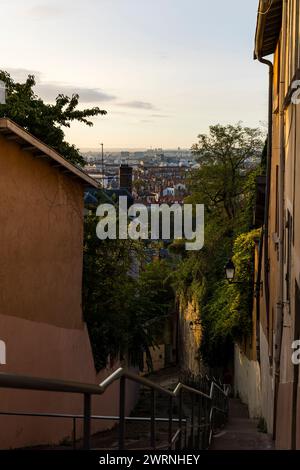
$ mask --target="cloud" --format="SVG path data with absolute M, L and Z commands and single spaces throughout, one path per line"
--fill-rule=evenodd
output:
M 29 74 L 30 75 L 34 75 L 37 82 L 40 80 L 41 75 L 39 71 L 31 70 L 24 68 L 6 68 L 4 67 L 1 69 L 6 71 L 11 75 L 14 80 L 18 82 L 22 82 L 26 80 Z
M 62 15 L 64 11 L 63 10 L 63 9 L 57 6 L 49 5 L 42 5 L 38 4 L 31 7 L 26 11 L 26 15 L 38 19 L 42 19 L 55 18 Z
M 122 103 L 118 103 L 119 106 L 123 106 L 125 107 L 138 109 L 149 110 L 153 110 L 155 109 L 154 105 L 148 102 L 141 101 L 137 100 L 135 100 L 131 101 Z
M 67 84 L 60 82 L 43 81 L 41 72 L 24 68 L 7 68 L 3 67 L 3 70 L 7 70 L 11 75 L 14 80 L 21 82 L 25 81 L 29 74 L 35 76 L 36 82 L 35 91 L 41 98 L 47 102 L 54 102 L 58 94 L 64 94 L 70 96 L 75 93 L 79 94 L 80 99 L 80 103 L 86 103 L 91 104 L 115 101 L 117 97 L 98 88 L 85 87 Z M 156 111 L 158 110 L 152 103 L 139 100 L 131 100 L 133 101 L 121 102 L 115 102 L 114 104 L 121 107 L 139 110 L 152 111 Z M 148 117 L 155 118 L 166 118 L 170 116 L 159 113 L 153 113 Z M 120 111 L 114 110 L 115 114 L 131 115 L 126 111 Z
M 59 83 L 55 83 L 39 82 L 36 86 L 36 90 L 39 95 L 46 101 L 53 102 L 58 94 L 64 94 L 69 96 L 76 93 L 79 94 L 81 104 L 82 103 L 98 103 L 112 101 L 116 97 L 97 88 L 82 87 L 73 85 L 67 85 Z
M 68 85 L 58 82 L 48 82 L 41 79 L 42 74 L 40 72 L 23 68 L 2 68 L 10 73 L 13 79 L 19 82 L 24 82 L 29 75 L 34 75 L 36 80 L 35 92 L 44 100 L 48 102 L 54 102 L 57 95 L 60 94 L 71 95 L 77 93 L 79 94 L 81 103 L 98 103 L 111 101 L 115 99 L 116 97 L 97 88 L 92 88 L 73 85 Z
M 150 116 L 154 118 L 166 118 L 170 117 L 169 115 L 161 114 L 151 114 Z

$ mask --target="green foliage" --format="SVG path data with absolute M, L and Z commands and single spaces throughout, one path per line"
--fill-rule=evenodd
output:
M 105 367 L 109 356 L 115 358 L 119 355 L 129 354 L 130 363 L 141 366 L 144 352 L 146 354 L 148 365 L 151 369 L 151 357 L 148 349 L 155 345 L 162 331 L 174 300 L 174 294 L 171 287 L 169 275 L 170 269 L 165 261 L 156 261 L 144 267 L 138 277 L 130 274 L 131 269 L 133 264 L 143 265 L 143 247 L 140 243 L 129 240 L 99 240 L 96 236 L 96 225 L 99 219 L 92 215 L 86 217 L 85 226 L 83 301 L 84 316 L 88 327 L 92 345 L 96 369 Z
M 204 330 L 204 340 L 202 344 L 202 352 L 209 363 L 215 365 L 220 364 L 220 356 L 216 355 L 216 351 L 226 350 L 226 345 L 230 344 L 234 341 L 239 341 L 248 336 L 251 332 L 251 318 L 253 299 L 254 252 L 255 242 L 259 239 L 260 230 L 253 230 L 253 231 L 239 235 L 234 242 L 233 255 L 233 259 L 236 269 L 235 281 L 239 284 L 231 284 L 224 280 L 220 281 L 216 286 L 203 309 L 202 316 L 202 322 Z
M 122 333 L 126 328 L 127 321 L 126 314 L 133 291 L 133 280 L 127 274 L 130 264 L 129 248 L 125 241 L 109 240 L 101 241 L 97 239 L 95 230 L 98 220 L 93 216 L 87 216 L 85 220 L 83 287 L 83 307 L 84 317 L 88 327 L 93 350 L 95 363 L 97 370 L 106 365 L 108 355 L 117 356 L 119 350 L 123 351 L 123 346 L 127 340 Z
M 83 123 L 89 126 L 93 125 L 89 118 L 101 114 L 105 114 L 107 112 L 96 107 L 80 110 L 78 109 L 79 101 L 79 95 L 74 93 L 71 97 L 61 94 L 58 95 L 54 104 L 47 104 L 40 98 L 35 93 L 33 89 L 36 83 L 33 75 L 28 75 L 27 80 L 23 83 L 19 83 L 14 81 L 8 72 L 0 71 L 0 80 L 6 84 L 7 95 L 6 104 L 0 104 L 0 117 L 6 117 L 11 119 L 34 135 L 36 138 L 40 139 L 74 164 L 84 165 L 84 161 L 77 148 L 65 141 L 63 127 L 70 127 L 71 122 L 76 121 Z
M 255 186 L 256 176 L 261 173 L 260 156 L 264 145 L 259 129 L 252 129 L 238 125 L 218 126 L 211 126 L 209 135 L 199 134 L 199 142 L 193 146 L 193 150 L 200 164 L 200 168 L 192 173 L 189 180 L 189 188 L 191 193 L 185 202 L 205 204 L 205 247 L 199 252 L 190 253 L 184 257 L 178 270 L 175 284 L 178 295 L 185 300 L 197 299 L 203 330 L 201 353 L 204 361 L 212 366 L 226 364 L 232 352 L 233 341 L 250 333 L 251 323 L 252 288 L 251 283 L 253 268 L 252 260 L 255 232 L 247 233 L 251 227 L 255 197 Z M 232 253 L 236 268 L 237 279 L 246 282 L 244 286 L 234 284 L 230 285 L 224 279 L 224 265 Z
M 232 221 L 240 210 L 240 203 L 243 201 L 245 193 L 245 183 L 249 175 L 257 165 L 259 157 L 261 153 L 263 144 L 260 130 L 255 128 L 243 127 L 239 123 L 235 126 L 231 125 L 223 126 L 219 124 L 211 126 L 209 134 L 200 134 L 198 137 L 199 141 L 192 148 L 201 166 L 192 176 L 190 187 L 193 194 L 201 198 L 201 202 L 205 204 L 208 212 L 217 211 L 222 213 L 225 211 L 228 221 Z

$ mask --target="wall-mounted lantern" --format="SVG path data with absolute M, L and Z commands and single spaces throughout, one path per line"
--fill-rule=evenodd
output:
M 225 272 L 225 276 L 227 280 L 230 284 L 238 284 L 243 285 L 247 284 L 247 282 L 241 281 L 234 281 L 235 275 L 235 266 L 232 260 L 233 259 L 229 259 L 224 268 Z M 256 295 L 258 294 L 260 289 L 262 285 L 262 281 L 254 281 L 253 283 L 255 287 L 256 291 Z M 251 284 L 251 281 L 248 283 Z
M 235 275 L 235 266 L 232 260 L 230 258 L 229 260 L 226 264 L 224 270 L 225 268 L 225 272 L 226 278 L 230 283 L 233 282 Z

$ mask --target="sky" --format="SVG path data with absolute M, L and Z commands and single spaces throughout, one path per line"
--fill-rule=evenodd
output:
M 82 107 L 98 106 L 107 111 L 107 115 L 94 118 L 92 128 L 76 123 L 66 132 L 67 140 L 81 148 L 98 148 L 103 141 L 105 148 L 190 148 L 197 140 L 197 134 L 209 131 L 209 125 L 241 122 L 252 127 L 264 126 L 267 119 L 267 94 L 268 72 L 265 66 L 252 59 L 258 0 L 216 0 L 212 2 L 205 0 L 63 0 L 1 0 L 0 68 L 9 71 L 16 80 L 23 80 L 28 73 L 34 73 L 37 80 L 36 92 L 47 102 L 52 102 L 58 93 L 79 93 Z

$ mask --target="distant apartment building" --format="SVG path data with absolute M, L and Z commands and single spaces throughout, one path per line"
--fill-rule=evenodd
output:
M 257 402 L 261 415 L 265 418 L 269 432 L 273 432 L 277 449 L 300 449 L 300 394 L 299 365 L 292 362 L 292 343 L 300 338 L 300 138 L 299 80 L 300 76 L 300 5 L 298 0 L 259 0 L 255 45 L 255 58 L 263 63 L 270 78 L 269 103 L 269 139 L 265 191 L 265 208 L 263 234 L 259 247 L 257 265 L 257 281 L 262 283 L 258 300 L 257 319 L 252 327 L 256 330 L 253 338 L 257 343 L 257 354 L 246 361 L 244 351 L 239 351 L 241 359 L 236 361 L 237 372 L 240 376 L 239 388 L 243 387 L 245 400 L 249 402 L 253 401 L 251 394 L 259 391 Z M 240 367 L 243 360 L 246 364 L 248 374 Z M 256 382 L 256 391 L 252 392 L 251 383 Z
M 3 117 L 0 121 L 0 218 L 1 222 L 0 239 L 0 372 L 30 376 L 94 383 L 99 383 L 110 373 L 109 369 L 96 373 L 88 331 L 82 315 L 83 222 L 84 212 L 84 192 L 86 188 L 97 190 L 98 184 L 84 172 L 10 120 Z M 7 448 L 56 443 L 72 435 L 72 420 L 68 419 L 4 416 L 0 415 L 0 428 L 5 431 L 0 433 L 0 448 Z M 83 408 L 82 397 L 72 394 L 0 389 L 0 412 L 81 413 Z M 93 412 L 97 414 L 109 414 L 114 415 L 118 413 L 118 386 L 113 386 L 108 393 L 93 399 Z M 129 392 L 127 406 L 134 400 L 134 393 Z M 108 424 L 94 424 L 93 430 L 101 429 Z M 80 438 L 83 424 L 79 422 L 77 431 Z

